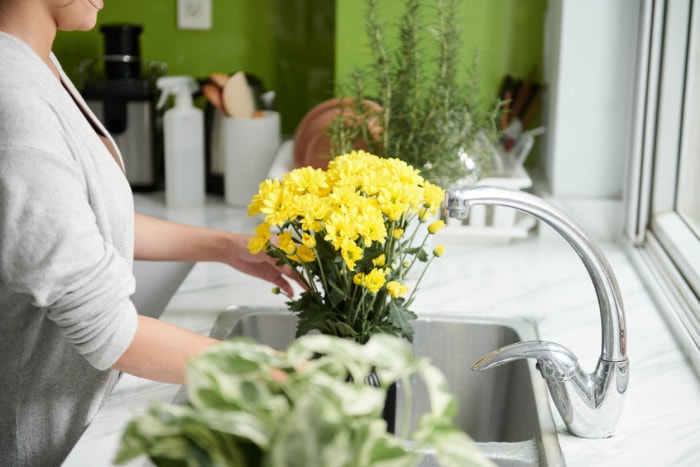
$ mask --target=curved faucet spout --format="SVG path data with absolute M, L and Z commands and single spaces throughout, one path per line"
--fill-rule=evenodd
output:
M 469 208 L 474 205 L 499 205 L 517 209 L 534 216 L 543 221 L 565 238 L 583 262 L 592 280 L 599 305 L 602 328 L 601 354 L 596 368 L 592 374 L 586 374 L 580 367 L 574 354 L 559 344 L 543 341 L 521 342 L 499 349 L 484 357 L 474 364 L 475 370 L 484 370 L 519 359 L 532 358 L 537 360 L 539 370 L 546 381 L 559 412 L 571 433 L 580 437 L 599 438 L 611 436 L 620 415 L 629 378 L 629 366 L 626 351 L 626 326 L 621 296 L 617 282 L 609 263 L 599 248 L 576 222 L 540 198 L 521 191 L 496 187 L 482 186 L 447 191 L 444 209 L 445 216 L 463 219 L 468 215 Z

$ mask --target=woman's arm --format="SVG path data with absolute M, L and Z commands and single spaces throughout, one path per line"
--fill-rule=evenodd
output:
M 184 384 L 186 362 L 204 350 L 220 341 L 209 338 L 156 319 L 139 315 L 136 333 L 131 343 L 127 349 L 111 368 L 140 377 L 167 383 Z
M 190 262 L 207 261 L 219 261 L 229 245 L 235 241 L 235 237 L 244 235 L 222 231 L 202 228 L 168 221 L 140 214 L 135 214 L 135 258 L 141 260 L 182 261 Z
M 289 295 L 293 295 L 293 289 L 285 276 L 297 280 L 296 276 L 288 266 L 276 266 L 276 260 L 264 254 L 252 255 L 247 248 L 249 235 L 221 230 L 210 229 L 175 223 L 139 214 L 135 214 L 135 258 L 141 260 L 178 261 L 192 262 L 213 261 L 225 263 L 247 274 L 270 282 L 279 287 Z
M 134 257 L 140 260 L 196 262 L 210 261 L 223 262 L 245 273 L 268 281 L 278 286 L 288 294 L 293 296 L 293 289 L 284 276 L 298 280 L 289 266 L 276 266 L 276 260 L 264 254 L 252 255 L 246 247 L 251 235 L 179 224 L 140 214 L 135 214 L 135 240 Z M 112 368 L 137 376 L 159 381 L 182 384 L 184 380 L 186 362 L 219 341 L 178 327 L 163 321 L 139 315 L 135 336 L 129 346 Z

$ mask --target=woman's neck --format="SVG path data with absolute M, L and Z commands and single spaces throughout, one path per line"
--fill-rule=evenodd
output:
M 51 60 L 50 55 L 57 30 L 56 25 L 49 14 L 42 14 L 42 10 L 37 10 L 37 3 L 32 0 L 8 0 L 0 2 L 0 30 L 16 37 L 26 43 L 46 64 L 58 79 L 60 79 L 57 69 Z

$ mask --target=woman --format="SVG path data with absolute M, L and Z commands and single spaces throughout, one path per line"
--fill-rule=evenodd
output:
M 0 408 L 0 466 L 59 466 L 114 385 L 120 371 L 164 382 L 183 383 L 185 361 L 217 341 L 137 314 L 129 298 L 134 291 L 132 260 L 222 261 L 242 271 L 271 282 L 291 294 L 292 288 L 284 276 L 292 271 L 277 268 L 269 257 L 251 255 L 246 251 L 247 235 L 185 226 L 134 214 L 132 195 L 122 167 L 121 156 L 104 127 L 96 120 L 50 51 L 57 30 L 87 30 L 93 28 L 104 0 L 0 0 L 0 203 Z

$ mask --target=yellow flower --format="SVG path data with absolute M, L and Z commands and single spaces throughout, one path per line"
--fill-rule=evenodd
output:
M 255 236 L 250 238 L 248 245 L 248 249 L 251 253 L 256 254 L 266 249 L 270 236 L 269 224 L 261 223 L 255 229 Z
M 435 214 L 445 199 L 445 194 L 444 190 L 440 187 L 431 183 L 426 181 L 423 186 L 423 193 L 425 201 L 428 206 L 432 214 Z
M 382 214 L 375 206 L 367 205 L 363 206 L 363 213 L 356 218 L 356 229 L 359 235 L 363 237 L 365 247 L 371 246 L 372 242 L 376 242 L 383 243 L 387 235 L 386 228 Z
M 366 287 L 370 292 L 375 293 L 382 288 L 386 281 L 384 271 L 376 268 L 375 268 L 366 275 L 364 283 Z
M 353 276 L 353 283 L 356 285 L 360 286 L 364 285 L 365 278 L 365 274 L 363 273 L 358 273 Z
M 441 244 L 439 244 L 434 248 L 433 253 L 436 257 L 438 257 L 442 256 L 445 250 L 445 246 Z
M 391 221 L 396 222 L 400 220 L 407 210 L 407 206 L 402 204 L 394 203 L 389 204 L 385 204 L 382 208 L 383 211 Z
M 282 183 L 286 184 L 290 191 L 295 193 L 302 194 L 306 193 L 317 194 L 323 196 L 327 193 L 328 187 L 326 172 L 322 170 L 311 167 L 304 167 L 294 170 L 288 173 L 283 176 Z
M 302 234 L 302 244 L 306 247 L 312 249 L 316 246 L 316 240 L 314 236 L 307 233 Z
M 428 231 L 430 234 L 434 234 L 440 230 L 445 227 L 445 222 L 442 220 L 437 220 L 429 225 L 428 227 Z
M 379 193 L 377 200 L 382 210 L 392 222 L 399 221 L 404 214 L 410 210 L 412 198 L 406 189 L 405 186 L 395 181 L 393 184 L 388 186 Z
M 345 242 L 350 241 L 354 241 L 357 235 L 356 228 L 356 224 L 354 220 L 357 214 L 353 209 L 352 212 L 348 214 L 341 212 L 332 212 L 323 224 L 323 226 L 326 232 L 325 240 L 330 242 L 336 250 L 340 250 Z
M 280 178 L 263 181 L 248 207 L 248 214 L 265 216 L 247 245 L 252 253 L 268 251 L 299 273 L 302 280 L 308 287 L 299 299 L 291 298 L 289 304 L 299 308 L 307 300 L 313 301 L 321 312 L 329 312 L 322 320 L 336 320 L 342 329 L 350 328 L 356 339 L 364 340 L 374 332 L 386 332 L 408 336 L 402 323 L 401 313 L 410 313 L 408 302 L 401 297 L 409 293 L 409 287 L 399 280 L 388 280 L 402 277 L 418 258 L 423 259 L 426 236 L 437 232 L 445 226 L 443 221 L 431 222 L 444 200 L 444 190 L 423 179 L 419 171 L 399 159 L 381 157 L 362 151 L 354 151 L 331 158 L 326 171 L 307 167 L 294 169 Z M 300 316 L 306 327 L 315 327 L 318 316 Z M 359 311 L 348 315 L 333 314 L 339 308 Z M 441 245 L 433 249 L 434 256 L 442 256 L 445 247 Z M 410 226 L 419 223 L 429 225 L 418 229 Z M 374 295 L 368 301 L 367 292 Z M 347 273 L 353 278 L 346 282 Z M 284 293 L 277 288 L 275 293 Z
M 390 295 L 395 298 L 404 295 L 408 292 L 408 287 L 405 285 L 397 281 L 391 281 L 387 283 L 387 290 Z
M 419 211 L 418 218 L 419 223 L 423 223 L 431 216 L 430 209 L 425 207 Z
M 254 229 L 256 236 L 260 238 L 265 240 L 269 240 L 270 236 L 270 227 L 268 224 L 262 223 L 259 225 Z
M 257 254 L 265 250 L 267 246 L 267 240 L 257 237 L 251 237 L 248 243 L 247 247 L 250 253 Z
M 356 262 L 363 258 L 363 250 L 354 242 L 350 240 L 347 240 L 342 243 L 341 248 L 341 254 L 345 263 L 349 270 L 354 271 Z
M 334 207 L 343 213 L 347 209 L 354 207 L 363 202 L 364 198 L 358 194 L 354 185 L 343 186 L 335 185 L 330 193 L 329 197 L 332 202 Z
M 297 248 L 295 257 L 294 258 L 295 260 L 299 260 L 306 263 L 316 261 L 316 256 L 313 250 L 304 245 L 299 245 Z
M 289 204 L 288 215 L 290 219 L 298 220 L 301 224 L 301 228 L 305 231 L 310 232 L 319 232 L 322 228 L 320 220 L 324 218 L 330 211 L 331 207 L 325 198 L 320 197 L 314 194 L 305 193 L 300 195 L 290 195 L 294 202 Z
M 335 158 L 330 161 L 327 169 L 329 181 L 335 184 L 355 185 L 358 179 L 368 172 L 379 163 L 380 159 L 378 156 L 369 154 L 361 150 L 351 152 Z
M 292 232 L 286 231 L 279 234 L 278 239 L 278 247 L 288 255 L 293 255 L 296 251 L 297 247 L 293 239 Z
M 279 180 L 276 178 L 266 180 L 260 183 L 259 188 L 259 192 L 254 196 L 248 208 L 248 214 L 252 216 L 260 214 L 266 214 L 265 222 L 271 225 L 275 225 L 282 226 L 287 219 L 287 216 L 283 208 L 284 196 Z

